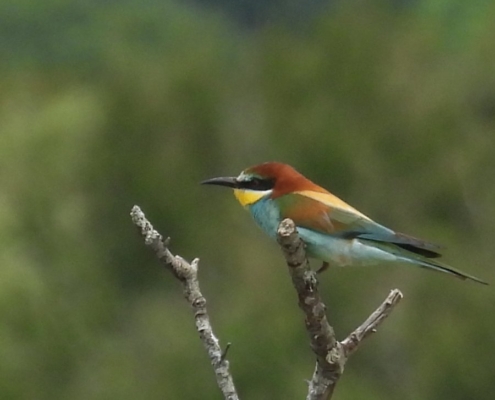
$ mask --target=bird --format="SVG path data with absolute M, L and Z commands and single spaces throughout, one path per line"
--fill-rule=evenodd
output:
M 267 235 L 276 239 L 278 226 L 283 219 L 290 218 L 295 224 L 299 235 L 304 243 L 308 257 L 322 261 L 322 267 L 316 272 L 322 272 L 330 266 L 360 266 L 393 263 L 408 264 L 446 273 L 463 280 L 468 280 L 487 285 L 487 282 L 438 261 L 440 246 L 390 229 L 376 222 L 322 187 L 316 184 L 287 164 L 276 162 L 267 162 L 244 169 L 237 177 L 217 177 L 200 182 L 206 185 L 216 185 L 232 188 L 237 201 L 250 212 L 256 222 Z

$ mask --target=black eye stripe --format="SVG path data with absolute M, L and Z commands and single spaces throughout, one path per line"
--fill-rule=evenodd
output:
M 258 177 L 254 177 L 250 179 L 245 181 L 239 182 L 239 187 L 245 189 L 255 190 L 262 191 L 273 189 L 275 183 L 274 179 L 266 178 L 268 179 L 256 178 Z

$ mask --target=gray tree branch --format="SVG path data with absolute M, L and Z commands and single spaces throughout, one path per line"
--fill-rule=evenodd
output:
M 361 341 L 370 335 L 376 332 L 377 327 L 382 323 L 385 318 L 387 318 L 397 304 L 403 297 L 402 293 L 397 289 L 393 289 L 387 297 L 382 303 L 361 325 L 348 335 L 341 343 L 344 349 L 344 351 L 347 357 L 356 351 Z
M 206 306 L 206 300 L 200 290 L 198 278 L 198 271 L 199 259 L 194 259 L 190 264 L 179 256 L 174 256 L 168 249 L 170 239 L 163 240 L 163 237 L 156 231 L 138 206 L 133 206 L 131 213 L 131 217 L 134 224 L 138 227 L 141 234 L 144 238 L 145 244 L 153 250 L 162 264 L 165 265 L 182 284 L 185 297 L 193 309 L 196 328 L 207 352 L 212 366 L 214 370 L 218 386 L 226 400 L 238 400 L 238 396 L 229 369 L 229 363 L 226 357 L 226 351 L 222 352 L 219 342 L 213 332 Z
M 299 305 L 305 315 L 305 323 L 309 336 L 312 349 L 316 356 L 316 367 L 309 385 L 307 400 L 327 400 L 331 398 L 336 385 L 344 370 L 345 363 L 350 355 L 356 351 L 362 340 L 371 335 L 390 313 L 402 298 L 401 291 L 394 289 L 381 305 L 357 328 L 341 342 L 336 339 L 335 333 L 326 316 L 326 308 L 319 294 L 316 274 L 310 268 L 303 245 L 292 220 L 286 219 L 280 223 L 277 238 L 285 256 L 291 278 L 298 295 Z M 223 353 L 212 329 L 206 307 L 206 301 L 200 290 L 198 278 L 199 258 L 189 263 L 179 256 L 174 256 L 168 249 L 169 239 L 164 239 L 152 226 L 138 206 L 134 206 L 131 212 L 132 221 L 138 228 L 147 246 L 152 248 L 158 258 L 182 284 L 185 297 L 193 309 L 196 327 L 208 355 L 216 376 L 217 384 L 226 400 L 238 400 L 226 355 L 228 345 Z
M 304 248 L 304 244 L 297 233 L 294 223 L 289 219 L 285 219 L 280 223 L 277 238 L 285 256 L 291 278 L 298 295 L 299 306 L 305 315 L 305 322 L 312 349 L 316 356 L 316 365 L 314 373 L 309 385 L 307 400 L 327 400 L 331 398 L 336 385 L 344 370 L 345 364 L 348 358 L 358 347 L 362 340 L 375 331 L 381 322 L 387 317 L 402 298 L 401 291 L 394 289 L 379 308 L 371 314 L 369 318 L 345 339 L 341 343 L 336 339 L 335 332 L 328 322 L 326 315 L 326 307 L 319 294 L 316 274 L 311 269 Z

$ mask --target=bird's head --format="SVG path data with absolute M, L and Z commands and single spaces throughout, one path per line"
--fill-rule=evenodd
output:
M 201 183 L 229 187 L 234 189 L 234 195 L 243 207 L 247 207 L 262 199 L 269 197 L 273 199 L 283 195 L 298 191 L 307 190 L 323 189 L 311 182 L 289 165 L 277 162 L 268 162 L 247 168 L 236 177 L 224 177 L 212 178 Z

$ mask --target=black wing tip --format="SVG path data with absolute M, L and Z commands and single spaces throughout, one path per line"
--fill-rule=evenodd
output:
M 392 243 L 399 247 L 403 249 L 413 253 L 418 254 L 427 258 L 437 258 L 441 257 L 441 253 L 428 249 L 412 244 L 400 243 Z
M 490 286 L 490 283 L 488 282 L 475 277 L 474 277 L 471 276 L 467 278 L 470 279 L 470 280 L 475 282 L 486 286 Z
M 462 280 L 468 280 L 477 283 L 487 286 L 491 285 L 488 282 L 474 276 L 463 273 L 455 270 L 447 269 L 445 270 L 453 274 L 458 278 Z

